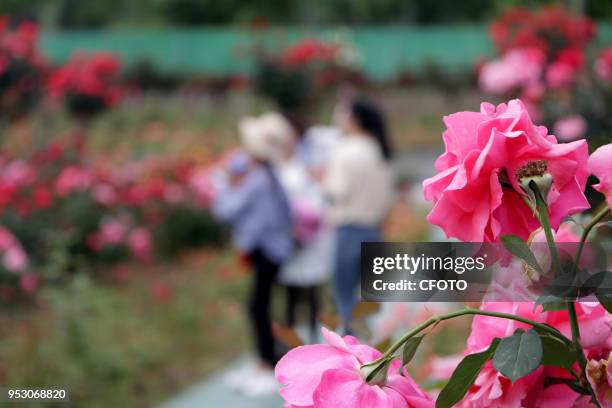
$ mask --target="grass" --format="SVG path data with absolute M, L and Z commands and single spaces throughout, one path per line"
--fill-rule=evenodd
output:
M 230 250 L 215 251 L 203 250 L 183 256 L 176 263 L 141 269 L 125 265 L 114 271 L 122 282 L 113 284 L 94 282 L 85 276 L 77 276 L 68 287 L 44 289 L 35 308 L 21 307 L 3 311 L 0 332 L 0 383 L 8 387 L 68 387 L 74 406 L 100 407 L 117 406 L 145 407 L 161 401 L 194 381 L 213 372 L 245 350 L 247 339 L 244 333 L 243 300 L 248 276 L 241 270 Z

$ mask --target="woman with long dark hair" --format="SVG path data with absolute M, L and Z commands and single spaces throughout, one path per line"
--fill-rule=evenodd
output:
M 360 279 L 360 251 L 362 242 L 373 242 L 381 240 L 381 225 L 391 206 L 394 196 L 394 181 L 390 163 L 392 149 L 388 138 L 385 119 L 380 109 L 368 100 L 358 98 L 340 101 L 334 113 L 334 121 L 343 130 L 344 138 L 332 156 L 324 182 L 325 188 L 331 202 L 330 218 L 336 229 L 336 248 L 333 283 L 336 304 L 346 332 L 350 333 L 353 310 L 357 302 L 356 290 Z

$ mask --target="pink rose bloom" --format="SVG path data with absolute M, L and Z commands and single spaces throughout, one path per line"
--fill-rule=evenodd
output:
M 22 187 L 31 184 L 35 180 L 36 176 L 34 169 L 28 164 L 22 160 L 14 160 L 7 165 L 2 171 L 2 177 L 5 183 L 11 186 Z
M 386 407 L 390 408 L 411 407 L 417 408 L 434 406 L 433 400 L 418 387 L 405 371 L 400 375 L 400 361 L 395 361 L 390 365 L 385 385 L 372 385 L 365 382 L 360 371 L 362 365 L 373 361 L 381 356 L 380 352 L 366 345 L 362 345 L 352 336 L 341 337 L 335 333 L 323 328 L 322 332 L 328 344 L 318 344 L 298 347 L 288 352 L 278 363 L 275 370 L 276 378 L 285 386 L 281 391 L 281 395 L 284 399 L 288 408 L 355 408 Z
M 542 366 L 528 375 L 513 382 L 495 370 L 491 362 L 488 362 L 480 373 L 460 406 L 468 408 L 487 407 L 543 407 L 553 406 L 557 408 L 572 407 L 581 396 L 563 384 L 545 387 L 544 381 L 547 376 L 571 378 L 565 370 L 559 368 Z M 477 315 L 473 320 L 471 333 L 468 339 L 467 355 L 487 349 L 494 338 L 503 338 L 511 335 L 519 328 L 526 330 L 531 326 L 513 320 Z M 541 305 L 534 309 L 533 302 L 483 302 L 481 309 L 518 315 L 535 321 L 550 324 L 569 336 L 568 315 L 566 311 L 552 312 L 543 312 Z M 603 322 L 599 319 L 607 312 L 601 307 L 597 308 L 588 304 L 583 310 L 578 303 L 579 324 L 581 328 L 583 346 L 588 347 L 605 343 L 604 336 L 610 336 L 609 329 L 605 329 L 594 335 L 587 333 Z M 609 323 L 610 314 L 607 318 Z
M 557 120 L 554 125 L 554 130 L 557 137 L 561 140 L 566 141 L 570 141 L 578 139 L 584 137 L 587 129 L 587 123 L 585 119 L 580 115 L 570 115 L 568 116 L 562 117 Z
M 600 79 L 604 82 L 608 84 L 612 83 L 612 47 L 608 47 L 601 51 L 596 61 L 595 70 Z
M 548 197 L 549 214 L 553 228 L 557 228 L 564 217 L 586 209 L 589 205 L 583 193 L 587 179 L 586 162 L 588 154 L 585 139 L 560 145 L 554 136 L 548 134 L 546 127 L 534 125 L 521 100 L 515 100 L 496 106 L 486 103 L 481 104 L 481 112 L 459 112 L 445 117 L 446 130 L 443 134 L 446 152 L 436 160 L 437 175 L 424 181 L 423 186 L 425 199 L 434 203 L 434 207 L 427 217 L 428 221 L 443 228 L 447 236 L 473 242 L 496 241 L 502 234 L 515 234 L 525 239 L 540 225 L 522 198 L 523 192 L 518 181 L 519 175 L 531 175 L 545 171 L 553 176 L 553 181 Z
M 547 67 L 545 77 L 547 85 L 552 89 L 558 89 L 565 88 L 572 84 L 576 76 L 576 72 L 574 68 L 570 65 L 566 63 L 562 62 L 553 62 Z
M 3 251 L 15 245 L 16 240 L 14 236 L 9 230 L 4 227 L 0 226 L 0 251 Z
M 95 186 L 93 190 L 93 194 L 94 200 L 98 203 L 103 205 L 110 206 L 116 204 L 118 199 L 118 195 L 115 188 L 111 185 L 106 183 L 102 183 Z
M 170 183 L 165 186 L 164 194 L 164 198 L 167 203 L 172 204 L 177 204 L 184 200 L 184 193 L 183 189 L 181 185 L 177 183 Z
M 598 349 L 608 347 L 612 339 L 612 315 L 605 310 L 599 302 L 576 302 L 576 309 L 581 336 L 580 338 L 582 346 L 586 349 Z M 571 329 L 568 312 L 564 311 L 552 311 L 546 312 L 546 323 L 551 325 L 556 328 L 567 337 L 571 339 Z
M 612 408 L 612 352 L 610 352 L 607 358 L 599 359 L 592 359 L 587 362 L 586 373 L 587 371 L 587 378 L 591 386 L 597 395 L 597 399 L 601 406 L 605 408 Z
M 28 258 L 25 252 L 18 243 L 13 246 L 8 248 L 5 252 L 3 258 L 3 264 L 6 269 L 7 270 L 14 273 L 17 273 L 25 270 L 28 265 Z
M 126 235 L 128 228 L 125 223 L 120 220 L 113 218 L 108 218 L 103 220 L 100 228 L 99 235 L 99 241 L 102 246 L 118 245 L 122 243 Z
M 600 147 L 592 153 L 588 160 L 588 171 L 599 179 L 599 184 L 593 185 L 593 188 L 605 195 L 608 206 L 612 209 L 612 144 L 608 144 Z
M 557 408 L 564 407 L 572 407 L 581 396 L 565 385 L 544 386 L 544 379 L 548 376 L 569 378 L 569 374 L 563 369 L 552 367 L 540 367 L 530 374 L 517 380 L 513 383 L 495 370 L 490 361 L 479 374 L 473 386 L 465 397 L 461 406 L 468 407 L 536 407 L 553 406 Z M 612 327 L 612 316 L 597 302 L 591 303 L 577 303 L 576 307 L 581 334 L 581 342 L 587 352 L 609 347 Z M 468 339 L 467 354 L 478 352 L 487 348 L 494 338 L 503 338 L 511 335 L 519 328 L 526 330 L 531 326 L 513 320 L 477 315 L 473 320 L 471 333 Z M 518 315 L 539 322 L 548 324 L 558 329 L 566 336 L 571 336 L 568 313 L 564 311 L 555 311 L 543 312 L 541 305 L 534 309 L 533 302 L 483 302 L 481 309 Z
M 92 178 L 91 174 L 87 169 L 76 166 L 68 166 L 62 170 L 55 182 L 56 193 L 60 196 L 65 196 L 75 191 L 82 191 L 88 188 L 91 184 Z
M 37 291 L 41 284 L 41 278 L 33 273 L 26 273 L 21 276 L 19 284 L 21 289 L 26 293 L 30 295 Z
M 538 83 L 541 74 L 545 56 L 539 49 L 526 47 L 524 48 L 515 48 L 505 53 L 500 59 L 488 62 L 483 65 L 479 72 L 479 84 L 482 90 L 488 93 L 499 95 L 505 94 L 517 88 L 533 85 Z
M 133 255 L 138 259 L 142 261 L 147 261 L 151 260 L 152 256 L 152 250 L 151 235 L 148 229 L 141 227 L 135 229 L 131 231 L 127 239 L 128 246 Z
M 0 251 L 4 252 L 2 259 L 2 264 L 5 269 L 10 272 L 17 273 L 24 271 L 27 267 L 29 262 L 28 257 L 22 246 L 10 231 L 4 227 L 0 226 Z
M 189 184 L 196 196 L 203 204 L 207 205 L 213 202 L 216 194 L 216 186 L 211 174 L 211 170 L 207 168 L 196 169 L 189 179 Z

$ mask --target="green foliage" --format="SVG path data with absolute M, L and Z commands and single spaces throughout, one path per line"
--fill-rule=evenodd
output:
M 156 230 L 154 238 L 155 242 L 155 246 L 158 250 L 160 256 L 167 257 L 175 255 L 181 250 L 188 248 L 193 248 L 204 245 L 222 245 L 225 241 L 224 231 L 216 220 L 213 219 L 211 215 L 200 209 L 195 209 L 187 207 L 177 207 L 169 210 L 162 223 Z
M 312 84 L 312 80 L 308 74 L 304 69 L 298 67 L 294 68 L 289 68 L 273 63 L 263 63 L 259 67 L 255 75 L 255 89 L 263 95 L 267 97 L 284 110 L 294 111 L 303 108 L 309 98 Z
M 201 378 L 219 369 L 248 346 L 242 314 L 242 306 L 237 299 L 245 296 L 247 280 L 238 274 L 232 279 L 221 280 L 211 278 L 219 269 L 232 267 L 231 251 L 220 251 L 205 265 L 206 271 L 202 273 L 202 264 L 175 263 L 158 269 L 149 267 L 145 270 L 133 266 L 130 270 L 130 281 L 120 287 L 101 284 L 80 273 L 63 287 L 46 287 L 40 295 L 41 307 L 24 309 L 18 306 L 3 309 L 3 325 L 0 329 L 0 377 L 4 386 L 25 387 L 66 387 L 70 392 L 71 406 L 98 408 L 113 406 L 145 407 L 157 405 L 189 385 L 195 379 Z M 150 293 L 151 279 L 160 279 L 172 288 L 172 298 L 167 301 L 156 300 Z
M 436 401 L 436 408 L 449 408 L 453 406 L 458 402 L 462 400 L 465 395 L 476 379 L 479 373 L 486 363 L 493 355 L 499 344 L 499 339 L 494 339 L 488 349 L 482 352 L 468 355 L 459 363 L 448 382 L 441 391 Z
M 496 370 L 511 380 L 514 381 L 529 374 L 538 368 L 542 361 L 543 350 L 542 343 L 538 334 L 534 329 L 525 331 L 518 329 L 513 336 L 502 339 L 493 357 L 493 365 Z
M 542 342 L 543 353 L 542 360 L 542 364 L 546 366 L 555 366 L 565 368 L 571 368 L 577 358 L 577 354 L 569 346 L 558 339 L 546 333 L 539 332 L 541 342 Z
M 529 247 L 520 237 L 513 235 L 505 235 L 500 238 L 505 248 L 513 254 L 523 260 L 530 266 L 539 273 L 542 274 L 543 272 L 537 260 Z
M 417 351 L 420 344 L 424 337 L 425 336 L 416 336 L 409 339 L 404 345 L 402 355 L 402 365 L 407 365 L 413 358 Z

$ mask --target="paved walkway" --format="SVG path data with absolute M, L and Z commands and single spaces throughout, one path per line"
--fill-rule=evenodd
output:
M 209 378 L 191 387 L 175 398 L 162 405 L 160 408 L 282 408 L 283 404 L 282 400 L 278 394 L 250 399 L 231 389 L 224 382 L 224 376 L 229 372 L 238 368 L 243 365 L 248 363 L 249 359 L 244 357 L 229 367 L 227 371 Z

